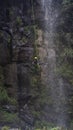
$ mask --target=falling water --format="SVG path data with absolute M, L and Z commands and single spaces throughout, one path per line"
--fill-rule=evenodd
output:
M 66 99 L 64 90 L 64 86 L 62 78 L 58 77 L 56 71 L 57 66 L 56 57 L 56 45 L 54 43 L 55 27 L 55 23 L 57 19 L 58 14 L 58 10 L 53 8 L 52 3 L 53 5 L 53 0 L 41 0 L 41 2 L 42 10 L 43 10 L 45 15 L 44 16 L 44 42 L 45 48 L 47 52 L 47 61 L 46 59 L 47 64 L 46 71 L 47 69 L 46 74 L 46 85 L 48 89 L 50 86 L 50 91 L 53 104 L 53 110 L 55 114 L 56 118 L 56 125 L 62 126 L 66 126 L 66 112 L 64 111 L 65 109 L 65 103 Z

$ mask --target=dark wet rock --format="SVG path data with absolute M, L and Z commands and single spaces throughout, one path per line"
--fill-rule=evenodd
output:
M 2 45 L 4 44 L 0 43 L 0 65 L 4 65 L 8 63 L 10 58 L 9 55 L 9 54 L 8 50 L 7 45 Z
M 10 100 L 4 104 L 3 102 L 2 108 L 4 111 L 10 114 L 14 113 L 18 113 L 19 118 L 23 128 L 27 127 L 25 126 L 33 127 L 34 123 L 34 118 L 31 111 L 31 108 L 25 110 L 25 105 L 28 105 L 28 107 L 30 106 L 30 102 L 34 102 L 32 101 L 36 99 L 32 96 L 32 93 L 30 96 L 30 91 L 32 88 L 30 80 L 32 77 L 32 73 L 31 75 L 32 70 L 30 69 L 34 66 L 32 65 L 34 54 L 34 33 L 34 29 L 33 24 L 35 27 L 34 19 L 33 21 L 32 14 L 31 4 L 29 0 L 21 1 L 23 0 L 14 0 L 8 1 L 6 4 L 5 0 L 2 3 L 0 0 L 0 2 L 2 5 L 2 6 L 0 9 L 1 10 L 0 17 L 0 28 L 1 26 L 3 30 L 0 31 L 3 32 L 3 37 L 1 38 L 0 36 L 0 65 L 2 65 L 3 69 L 3 84 L 9 98 L 10 99 L 15 99 L 17 102 L 17 104 L 13 105 L 11 105 L 12 103 L 14 104 L 14 102 L 10 102 Z M 7 122 L 2 125 L 7 125 L 13 127 L 15 127 L 21 124 L 16 124 L 19 122 L 12 122 L 12 124 L 11 124 Z M 29 12 L 28 10 L 29 7 Z M 8 16 L 7 14 L 8 11 Z M 8 18 L 9 16 L 9 20 Z M 1 41 L 2 39 L 2 43 Z
M 6 105 L 2 106 L 3 109 L 4 110 L 10 113 L 16 113 L 17 112 L 17 108 L 15 106 L 11 105 Z
M 21 44 L 17 50 L 15 50 L 14 55 L 13 61 L 26 63 L 31 62 L 31 61 L 33 54 L 33 48 L 29 47 L 31 48 L 27 47 L 26 48 L 24 44 L 24 46 L 22 45 Z

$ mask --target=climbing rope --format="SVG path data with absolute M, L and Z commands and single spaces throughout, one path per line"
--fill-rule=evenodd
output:
M 33 26 L 34 36 L 34 53 L 35 57 L 37 54 L 37 50 L 36 39 L 36 32 L 35 19 L 35 15 L 34 8 L 34 4 L 33 0 L 31 0 L 32 13 Z

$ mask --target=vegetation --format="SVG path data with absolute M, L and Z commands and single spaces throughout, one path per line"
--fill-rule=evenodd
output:
M 9 127 L 5 126 L 4 127 L 3 126 L 1 130 L 9 130 Z
M 39 60 L 38 47 L 41 45 L 37 45 L 37 40 L 38 36 L 37 35 L 37 31 L 39 28 L 42 30 L 40 23 L 37 18 L 34 21 L 31 16 L 32 16 L 31 5 L 26 0 L 25 4 L 25 8 L 19 5 L 17 8 L 14 4 L 14 6 L 8 7 L 9 6 L 8 4 L 5 8 L 1 9 L 1 13 L 0 16 L 2 21 L 0 21 L 1 24 L 0 29 L 1 27 L 0 34 L 0 40 L 1 46 L 0 44 L 0 49 L 4 56 L 0 55 L 0 59 L 2 59 L 0 63 L 0 113 L 1 117 L 0 122 L 7 122 L 14 123 L 15 121 L 18 122 L 18 118 L 19 119 L 17 115 L 19 110 L 18 110 L 21 104 L 21 111 L 25 111 L 23 113 L 27 113 L 28 118 L 29 117 L 31 112 L 32 117 L 35 121 L 37 123 L 34 123 L 37 128 L 42 129 L 39 127 L 43 127 L 44 130 L 47 128 L 42 126 L 47 126 L 47 125 L 44 120 L 44 123 L 39 121 L 43 119 L 41 119 L 43 114 L 43 110 L 46 103 L 50 105 L 51 107 L 52 102 L 49 95 L 47 98 L 46 86 L 43 85 L 41 81 L 41 68 L 39 64 Z M 58 1 L 53 1 L 53 2 L 58 4 L 53 5 L 55 6 L 59 9 L 60 6 L 60 11 L 59 15 L 57 19 L 59 22 L 54 26 L 56 26 L 56 30 L 54 38 L 54 41 L 56 45 L 57 61 L 57 72 L 58 76 L 62 77 L 62 78 L 66 84 L 67 83 L 69 87 L 65 86 L 66 91 L 70 90 L 69 91 L 69 95 L 67 91 L 67 95 L 68 97 L 67 99 L 68 101 L 66 105 L 69 105 L 69 109 L 68 112 L 67 112 L 70 118 L 69 120 L 71 128 L 72 130 L 73 124 L 73 12 L 73 1 L 71 0 L 62 0 Z M 61 128 L 52 126 L 51 127 L 50 123 L 47 129 L 50 130 L 61 130 Z M 35 13 L 37 9 L 37 6 L 39 6 L 39 2 L 34 1 L 34 8 L 35 6 L 34 13 Z M 31 95 L 31 97 L 28 102 L 27 104 L 26 101 L 26 95 Z M 12 104 L 12 111 L 8 110 L 10 109 L 5 108 L 6 106 L 10 107 Z M 8 130 L 8 126 L 7 128 L 6 126 L 1 129 L 3 130 Z M 20 85 L 18 84 L 18 80 L 19 76 L 21 81 Z M 9 57 L 12 57 L 12 61 L 11 58 L 9 61 Z M 8 20 L 8 15 L 10 18 L 10 20 Z M 13 110 L 13 108 L 14 107 L 17 109 Z M 40 16 L 40 10 L 38 15 Z M 35 60 L 35 57 L 37 57 L 37 60 Z M 28 108 L 26 112 L 25 108 Z M 12 49 L 12 54 L 10 53 L 11 51 Z M 2 30 L 2 29 L 6 29 L 7 30 Z M 18 99 L 21 98 L 21 101 Z M 8 32 L 9 30 L 10 34 Z M 12 37 L 12 42 L 11 40 Z
M 12 122 L 13 123 L 18 121 L 17 113 L 12 114 L 12 113 L 7 112 L 4 110 L 0 109 L 0 113 L 1 117 L 0 121 L 2 122 L 2 121 L 6 123 L 7 122 L 11 123 Z

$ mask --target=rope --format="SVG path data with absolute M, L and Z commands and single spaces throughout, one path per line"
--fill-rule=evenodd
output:
M 34 4 L 33 0 L 31 0 L 32 12 L 33 25 L 34 35 L 34 55 L 36 56 L 37 55 L 37 51 L 36 40 L 36 32 L 35 21 L 35 17 L 34 8 Z

